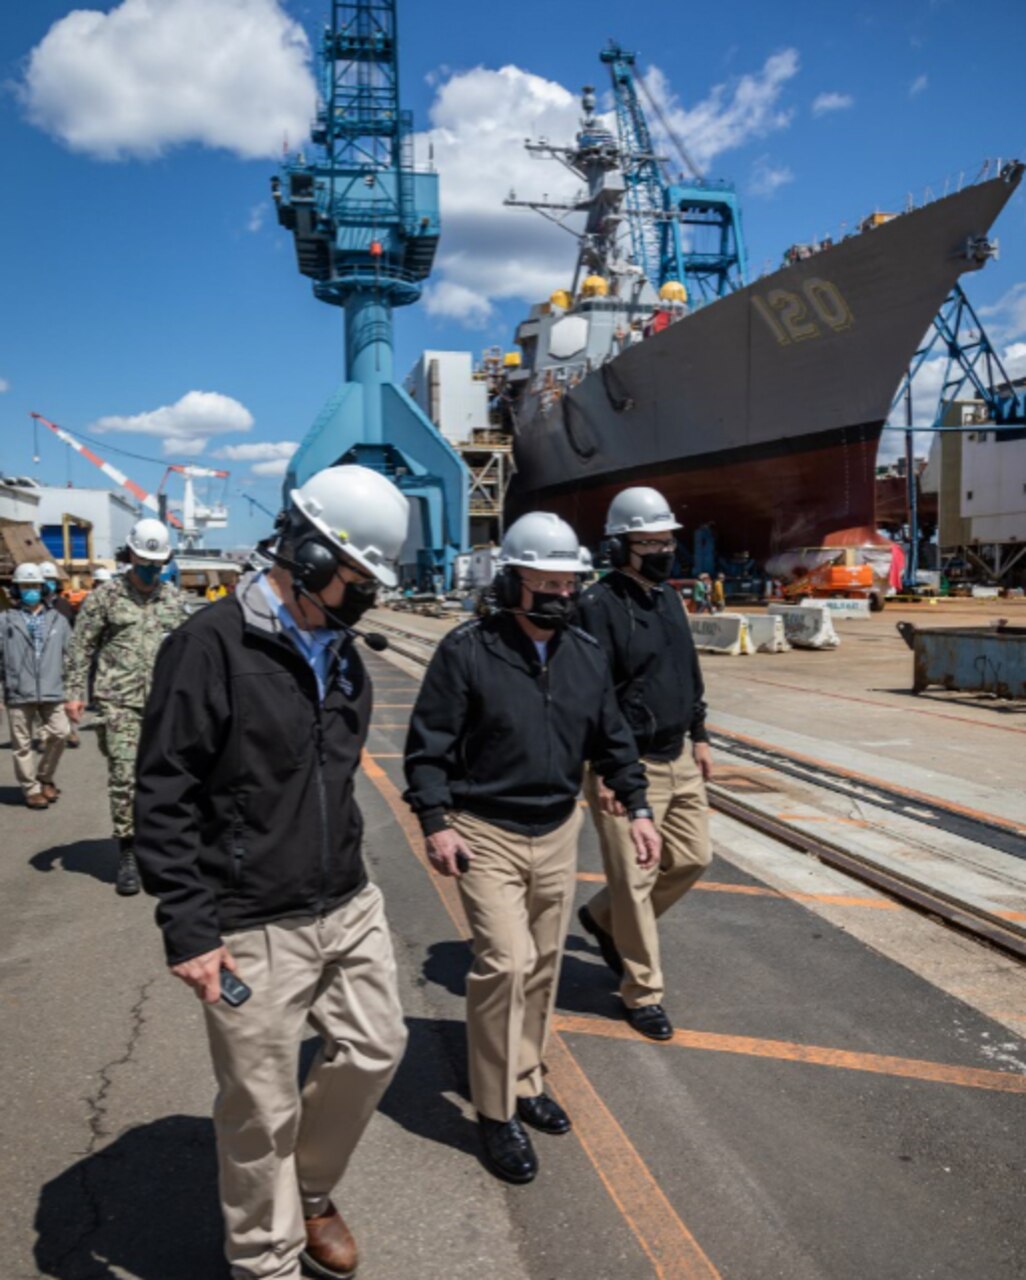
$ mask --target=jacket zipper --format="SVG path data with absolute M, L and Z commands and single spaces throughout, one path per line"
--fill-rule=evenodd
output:
M 544 704 L 544 715 L 546 746 L 546 777 L 552 779 L 552 737 L 550 712 L 551 700 L 548 661 L 541 668 L 541 681 Z
M 324 917 L 327 895 L 329 851 L 326 793 L 324 775 L 325 760 L 323 718 L 322 708 L 318 696 L 316 715 L 315 741 L 317 758 L 316 769 L 318 804 L 321 822 L 321 884 L 317 902 L 316 913 L 319 918 Z

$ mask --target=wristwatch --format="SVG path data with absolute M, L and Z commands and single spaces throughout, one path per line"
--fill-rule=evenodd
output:
M 654 820 L 654 811 L 648 806 L 643 806 L 628 810 L 629 820 L 634 821 L 640 819 L 645 819 Z

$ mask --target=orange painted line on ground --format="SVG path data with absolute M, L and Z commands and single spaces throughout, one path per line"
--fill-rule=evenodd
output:
M 997 917 L 1011 921 L 1026 921 L 1026 912 L 1014 911 L 995 911 L 991 913 Z
M 547 1083 L 558 1100 L 573 1116 L 573 1132 L 591 1161 L 606 1190 L 632 1230 L 660 1280 L 717 1280 L 719 1273 L 676 1212 L 647 1166 L 642 1162 L 629 1138 L 599 1095 L 561 1036 L 552 1034 L 546 1051 Z
M 692 888 L 703 891 L 773 898 L 783 901 L 812 902 L 833 905 L 898 911 L 903 909 L 900 904 L 884 898 L 874 898 L 837 894 L 824 894 L 781 891 L 768 887 L 741 885 L 719 882 L 700 881 Z M 602 873 L 577 872 L 577 880 L 586 883 L 605 883 L 606 878 Z M 1018 913 L 1004 913 L 1012 918 Z
M 842 816 L 822 814 L 817 815 L 788 812 L 780 812 L 775 815 L 780 820 L 796 822 L 808 822 L 844 825 L 865 828 L 870 827 L 870 823 L 864 820 L 851 819 Z
M 653 1266 L 654 1274 L 661 1280 L 719 1280 L 719 1274 L 674 1209 L 625 1132 L 606 1107 L 560 1035 L 552 1033 L 547 1048 L 547 1081 L 558 1098 L 575 1113 L 573 1130 L 602 1183 Z M 460 937 L 466 940 L 470 935 L 454 879 L 435 875 L 427 861 L 419 825 L 384 770 L 365 751 L 363 769 L 389 807 L 418 862 L 424 867 Z
M 677 1029 L 667 1044 L 686 1048 L 810 1064 L 993 1091 L 1026 1094 L 1026 1075 L 883 1055 L 879 1055 L 790 1042 Z M 552 1025 L 563 1034 L 581 1034 L 642 1043 L 641 1037 L 624 1022 L 605 1021 L 597 1018 L 557 1014 Z
M 372 754 L 373 759 L 377 760 L 382 759 L 403 759 L 404 757 L 403 753 L 395 752 L 391 753 L 387 752 L 375 752 L 367 754 Z
M 709 728 L 723 736 L 776 752 L 785 758 L 822 768 L 838 776 L 880 787 L 929 807 L 939 807 L 978 820 L 986 822 L 1017 834 L 1026 835 L 1026 825 L 945 800 L 887 781 L 857 772 L 789 749 L 785 749 L 761 739 L 710 724 Z

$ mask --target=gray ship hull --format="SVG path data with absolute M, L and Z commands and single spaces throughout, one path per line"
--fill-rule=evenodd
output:
M 930 324 L 961 274 L 982 265 L 971 250 L 988 232 L 1018 184 L 1022 170 L 1016 166 L 1001 177 L 985 181 L 841 242 L 690 314 L 664 331 L 624 350 L 546 407 L 542 389 L 525 388 L 515 408 L 515 478 L 509 502 L 512 514 L 545 507 L 566 515 L 591 544 L 599 539 L 606 502 L 624 484 L 648 482 L 664 490 L 690 525 L 717 523 L 725 547 L 761 558 L 797 545 L 851 540 L 856 531 L 875 528 L 873 477 L 877 443 L 897 388 Z

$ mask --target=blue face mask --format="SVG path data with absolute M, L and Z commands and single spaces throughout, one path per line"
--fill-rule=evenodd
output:
M 33 608 L 41 603 L 42 595 L 41 588 L 35 587 L 30 588 L 22 588 L 20 592 L 20 597 L 22 604 L 29 608 Z
M 49 592 L 56 593 L 58 588 L 58 582 L 54 579 L 48 579 L 45 584 Z
M 154 563 L 147 563 L 143 564 L 134 564 L 133 571 L 138 578 L 144 585 L 149 586 L 153 585 L 158 579 L 162 566 Z

